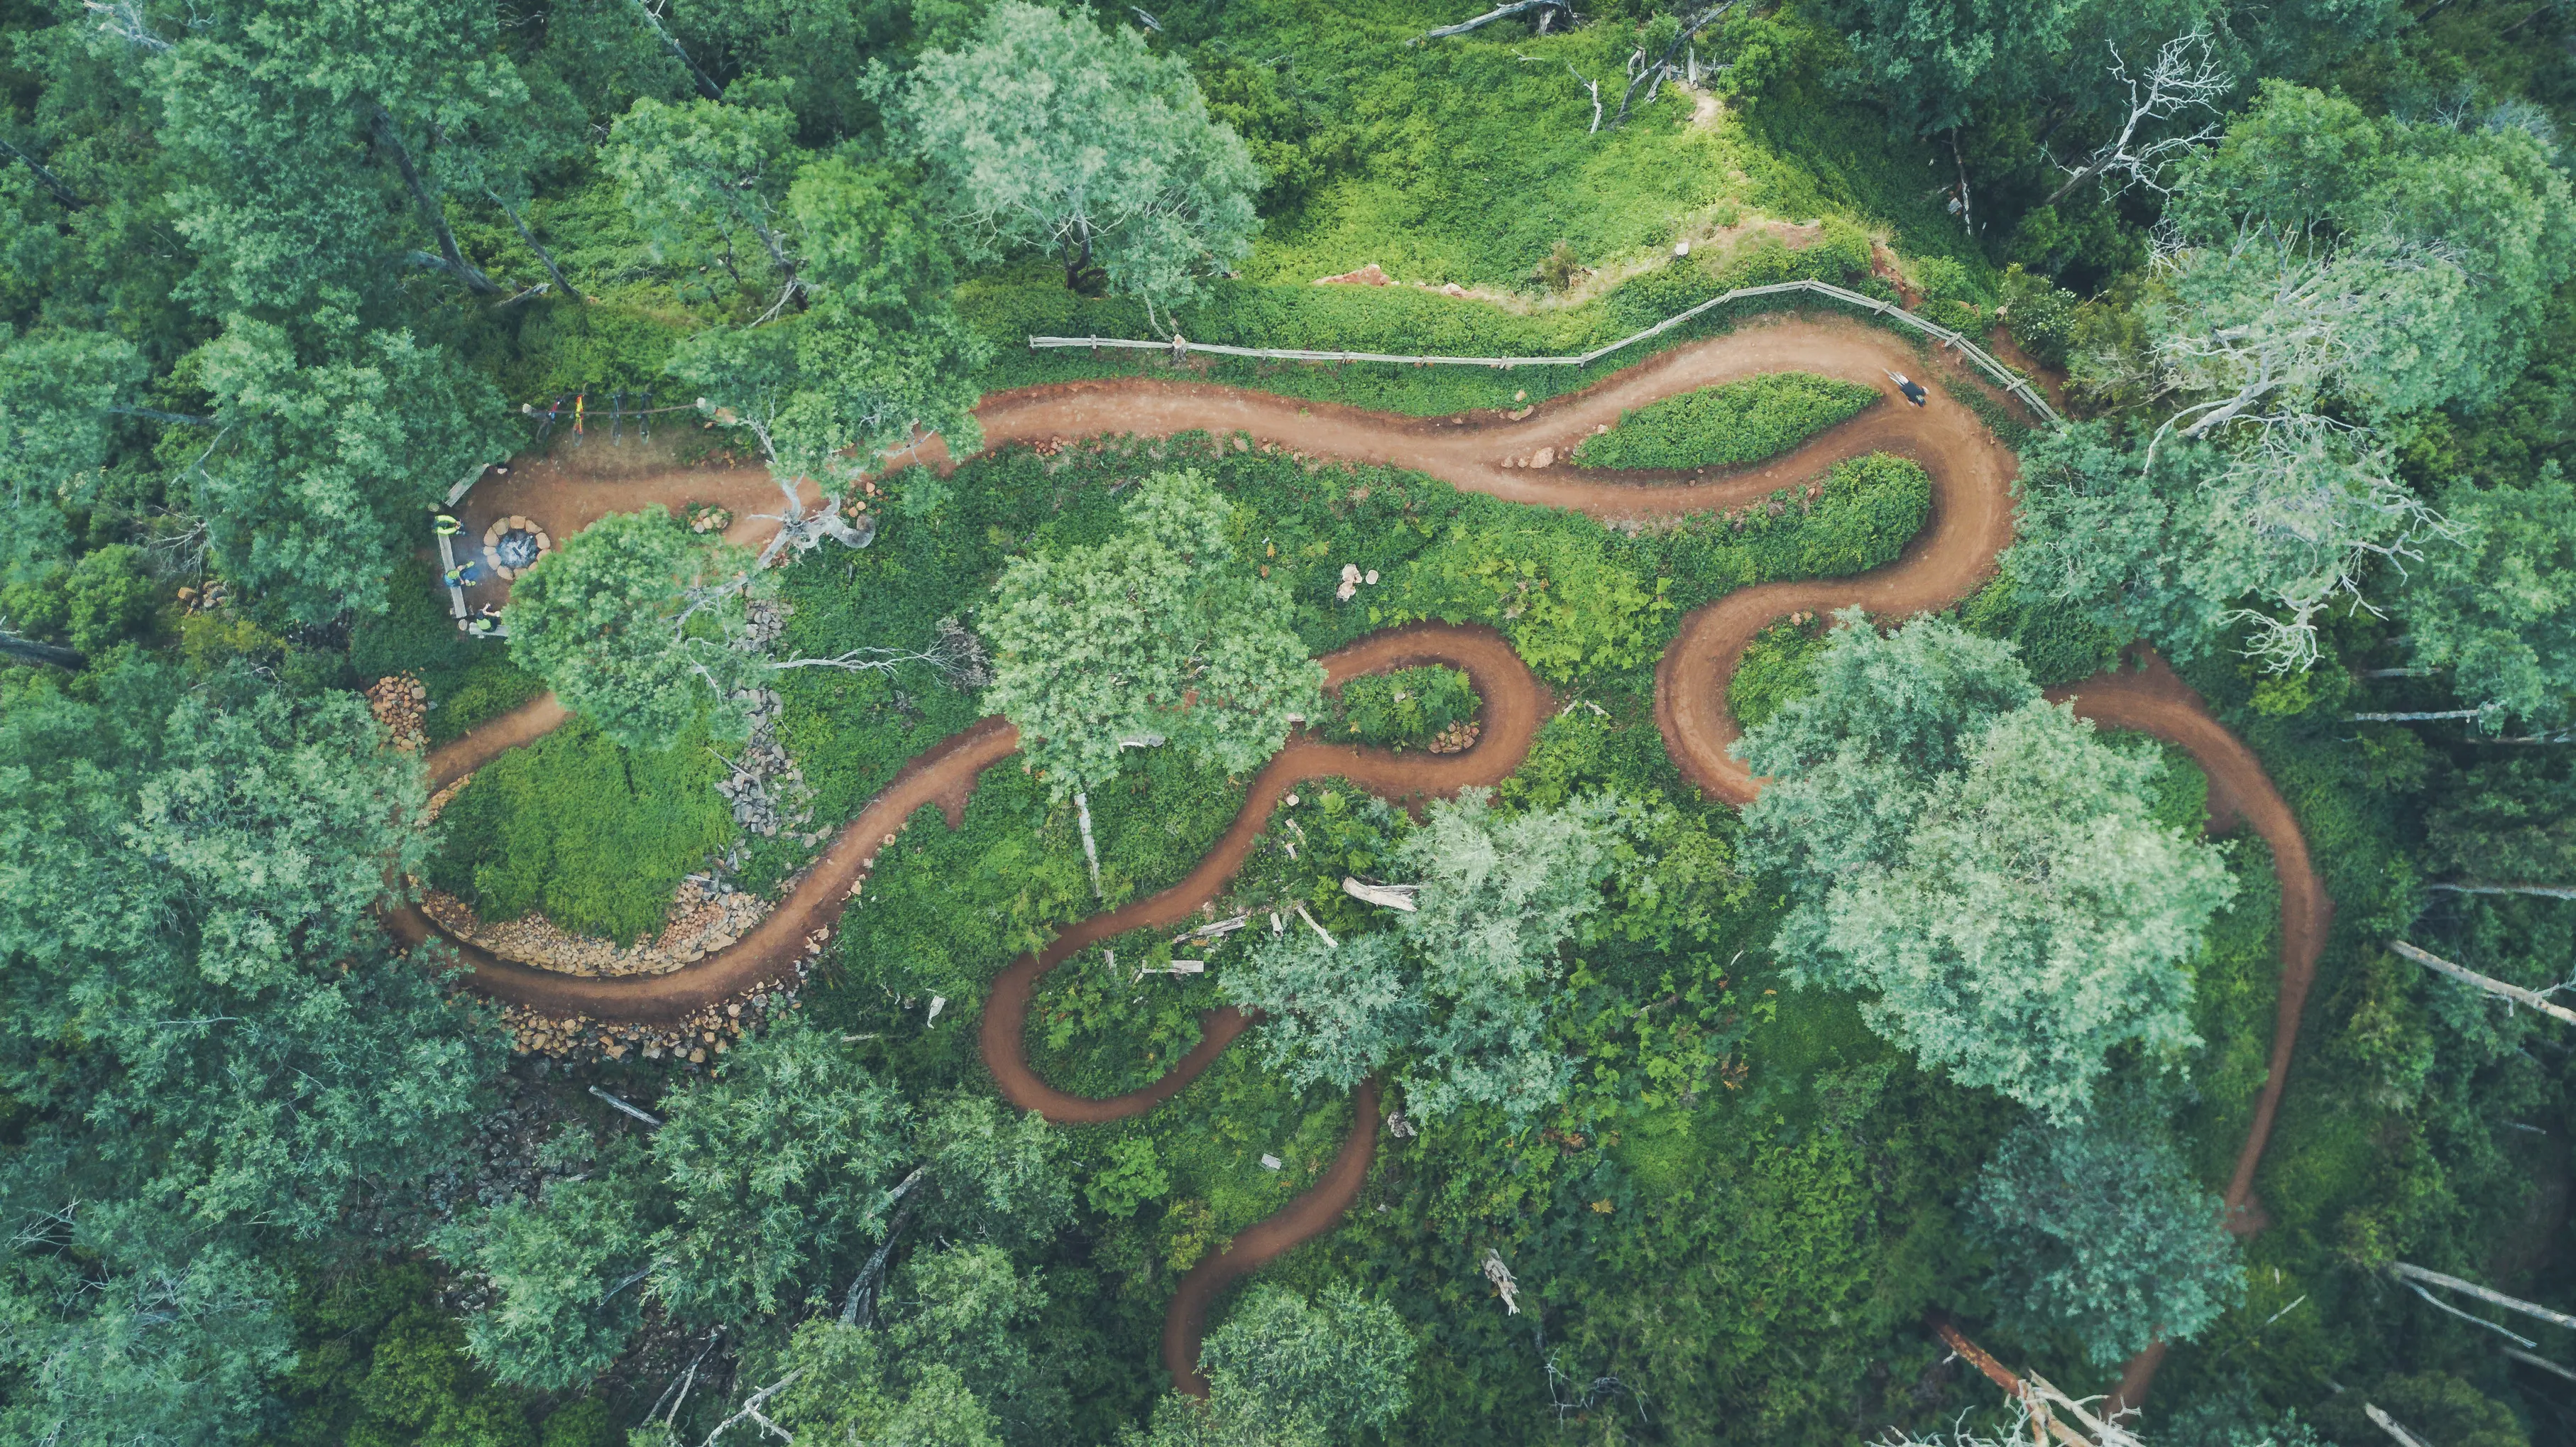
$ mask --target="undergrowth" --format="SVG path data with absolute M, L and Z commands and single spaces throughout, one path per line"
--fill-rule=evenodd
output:
M 1770 373 L 1667 398 L 1627 412 L 1608 431 L 1583 440 L 1572 454 L 1577 467 L 1609 469 L 1674 469 L 1733 466 L 1774 457 L 1854 415 L 1881 399 L 1875 388 L 1801 372 Z

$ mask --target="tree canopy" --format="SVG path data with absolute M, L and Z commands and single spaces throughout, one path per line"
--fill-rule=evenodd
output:
M 1000 0 L 965 46 L 926 52 L 889 112 L 897 132 L 946 192 L 953 237 L 969 252 L 1036 251 L 1059 259 L 1069 288 L 1088 287 L 1095 269 L 1111 288 L 1167 307 L 1189 301 L 1203 277 L 1228 271 L 1249 253 L 1259 176 L 1242 141 L 1209 111 L 1185 65 L 1152 53 L 1133 30 L 1105 32 L 1091 19 L 1019 0 Z
M 1635 863 L 1633 812 L 1611 797 L 1589 797 L 1547 809 L 1499 810 L 1483 789 L 1428 806 L 1424 825 L 1398 844 L 1390 864 L 1397 876 L 1420 885 L 1415 910 L 1394 915 L 1394 928 L 1329 943 L 1311 931 L 1293 932 L 1258 946 L 1250 967 L 1229 974 L 1224 986 L 1231 999 L 1275 1017 L 1263 1036 L 1265 1053 L 1296 1083 L 1349 1088 L 1393 1058 L 1406 1061 L 1398 1076 L 1413 1111 L 1430 1119 L 1473 1105 L 1497 1107 L 1523 1120 L 1562 1100 L 1574 1067 L 1552 1038 L 1550 1004 L 1567 971 L 1560 950 L 1600 907 L 1614 866 Z
M 1024 754 L 1062 798 L 1115 776 L 1124 747 L 1169 744 L 1234 773 L 1250 772 L 1275 752 L 1297 721 L 1322 717 L 1322 672 L 1289 626 L 1288 594 L 1238 559 L 1229 529 L 1232 508 L 1201 473 L 1186 471 L 1149 475 L 1124 506 L 1125 528 L 1104 542 L 1011 560 L 979 622 L 995 659 L 989 704 L 1020 728 Z
M 2150 749 L 2110 745 L 2067 709 L 2042 702 L 2010 648 L 1928 618 L 1883 635 L 1852 612 L 1815 660 L 1814 690 L 1744 737 L 1738 752 L 1770 782 L 1746 814 L 1745 862 L 1785 878 L 1793 905 L 1772 947 L 1806 983 L 1876 992 L 1862 1007 L 1873 1026 L 1964 1084 L 1987 1086 L 2061 1121 L 2081 1117 L 2112 1047 L 2129 1041 L 2168 1057 L 2192 1045 L 2189 965 L 2210 916 L 2235 886 L 2213 853 L 2150 818 L 2149 788 L 2164 764 Z
M 751 559 L 739 550 L 685 530 L 658 504 L 636 513 L 605 516 L 541 558 L 516 582 L 503 615 L 514 660 L 546 680 L 566 705 L 593 719 L 610 738 L 635 749 L 666 747 L 704 711 L 713 714 L 719 735 L 738 736 L 747 723 L 734 694 L 761 679 L 761 656 L 742 646 Z
M 2080 1125 L 2025 1124 L 2004 1140 L 1979 1175 L 1968 1206 L 1972 1229 L 1996 1256 L 1992 1286 L 2002 1303 L 2074 1336 L 2095 1366 L 2113 1367 L 2155 1340 L 2192 1341 L 2244 1298 L 2245 1282 L 2236 1240 L 2227 1233 L 2220 1199 L 2194 1181 L 2163 1125 L 2131 1101 L 2108 1106 Z

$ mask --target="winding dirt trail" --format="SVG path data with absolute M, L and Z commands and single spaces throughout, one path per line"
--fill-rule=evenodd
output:
M 1135 378 L 1034 387 L 988 397 L 978 411 L 990 447 L 1096 436 L 1236 431 L 1307 454 L 1408 468 L 1505 500 L 1574 509 L 1604 521 L 1651 519 L 1751 503 L 1850 457 L 1883 450 L 1922 462 L 1934 481 L 1930 520 L 1894 563 L 1855 578 L 1761 584 L 1688 614 L 1657 667 L 1656 723 L 1684 775 L 1711 795 L 1742 805 L 1760 785 L 1726 750 L 1740 733 L 1726 706 L 1726 686 L 1745 647 L 1762 627 L 1791 612 L 1857 606 L 1888 620 L 1952 605 L 1982 586 L 2011 537 L 2014 458 L 1971 413 L 1944 398 L 1920 411 L 1901 402 L 1884 373 L 1924 364 L 1892 336 L 1841 320 L 1775 320 L 1663 353 L 1510 422 L 1488 413 L 1422 420 L 1223 387 Z M 1233 825 L 1186 878 L 1162 892 L 1071 926 L 1042 952 L 1016 960 L 995 980 L 980 1023 L 982 1053 L 1005 1099 L 1057 1122 L 1106 1122 L 1140 1114 L 1184 1089 L 1254 1021 L 1229 1008 L 1208 1013 L 1199 1044 L 1149 1087 L 1105 1100 L 1068 1095 L 1042 1082 L 1025 1060 L 1025 1017 L 1039 979 L 1057 964 L 1106 937 L 1182 921 L 1230 880 L 1287 789 L 1302 779 L 1337 774 L 1392 798 L 1430 797 L 1500 780 L 1520 765 L 1551 703 L 1499 633 L 1424 625 L 1375 635 L 1323 659 L 1331 686 L 1366 673 L 1437 661 L 1468 671 L 1485 705 L 1479 743 L 1457 756 L 1400 755 L 1296 737 L 1257 776 Z M 938 805 L 954 828 L 981 771 L 1016 751 L 1016 730 L 994 717 L 920 754 L 851 822 L 777 910 L 733 947 L 665 975 L 590 979 L 530 968 L 453 940 L 480 991 L 546 1011 L 657 1024 L 790 974 L 810 932 L 834 924 L 877 853 L 923 805 Z M 2247 823 L 2271 846 L 2282 889 L 2280 999 L 2270 1071 L 2225 1199 L 2240 1230 L 2255 1225 L 2251 1186 L 2285 1086 L 2300 1014 L 2331 913 L 2293 814 L 2251 753 L 2159 659 L 2142 662 L 2052 694 L 2101 724 L 2143 731 L 2185 747 L 2209 775 L 2212 830 Z M 1886 399 L 1797 450 L 1752 469 L 1601 474 L 1520 465 L 1542 448 L 1559 455 L 1628 408 L 1759 373 L 1795 369 L 1872 385 Z M 1357 1093 L 1354 1127 L 1322 1180 L 1184 1276 L 1167 1314 L 1163 1354 L 1176 1386 L 1204 1393 L 1195 1358 L 1207 1306 L 1228 1283 L 1331 1227 L 1357 1198 L 1375 1151 L 1379 1093 L 1371 1081 Z M 502 716 L 430 756 L 434 788 L 559 725 L 566 714 L 549 696 Z M 2118 1395 L 2138 1403 L 2162 1353 L 2157 1346 L 2130 1363 Z M 388 925 L 411 943 L 444 935 L 418 910 L 393 911 Z M 497 478 L 479 507 L 512 509 L 516 476 Z M 567 533 L 616 503 L 605 489 L 558 529 Z M 936 440 L 921 449 L 925 461 L 946 461 Z

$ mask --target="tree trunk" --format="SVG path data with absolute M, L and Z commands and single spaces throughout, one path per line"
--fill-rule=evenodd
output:
M 2571 1381 L 2576 1381 L 2576 1371 L 2545 1358 L 2516 1348 L 2506 1348 L 2502 1351 L 2509 1358 L 2543 1370 Z
M 701 95 L 711 101 L 723 101 L 723 92 L 707 74 L 699 68 L 691 57 L 643 0 L 632 0 L 634 9 L 688 75 Z
M 926 1167 L 916 1167 L 892 1192 L 892 1198 L 905 1201 L 888 1225 L 886 1236 L 846 1293 L 839 1320 L 841 1325 L 864 1327 L 872 1324 L 875 1285 L 881 1278 L 898 1237 L 909 1221 L 918 1202 L 904 1199 L 924 1177 Z
M 2507 1309 L 2531 1316 L 2558 1326 L 2576 1329 L 2576 1317 L 2486 1288 L 2459 1278 L 2402 1262 L 2393 1262 L 2390 1269 L 2400 1276 L 2457 1291 Z
M 2445 884 L 2429 885 L 2430 890 L 2468 894 L 2510 894 L 2576 900 L 2576 885 L 2510 884 L 2478 885 Z
M 1076 803 L 1079 832 L 1096 900 L 1106 899 L 1102 887 L 1098 854 L 1085 792 L 1077 791 L 1073 797 Z
M 2374 1404 L 2365 1402 L 2364 1407 L 2366 1416 L 2403 1447 L 2429 1447 L 2426 1443 L 2396 1422 Z
M 526 244 L 537 256 L 560 294 L 579 302 L 585 299 L 566 279 L 548 250 L 535 238 L 518 213 L 495 191 L 487 186 L 486 194 L 504 212 Z
M 1560 0 L 1514 0 L 1482 15 L 1458 24 L 1432 29 L 1412 42 L 1416 44 L 1423 40 L 1449 37 L 1468 33 L 1499 20 L 1533 11 L 1564 11 L 1569 8 Z
M 2404 941 L 2393 941 L 2389 946 L 2392 951 L 2440 973 L 2454 977 L 2490 993 L 2572 1024 L 2576 1024 L 2576 1011 L 2553 1003 L 2540 993 L 2477 973 L 2424 951 Z M 2527 1307 L 2527 1303 L 2517 1303 L 2445 1276 L 2435 1283 L 2455 1287 L 2503 1304 Z M 2552 1320 L 2576 1328 L 2576 1317 L 2550 1316 Z M 2397 1269 L 2403 1274 L 2418 1275 L 2417 1270 L 2400 1265 Z M 2436 1280 L 2430 1274 L 2419 1279 Z M 2537 1314 L 2547 1315 L 2536 1308 L 2530 1308 Z
M 378 143 L 388 149 L 425 222 L 436 237 L 446 267 L 478 295 L 498 295 L 500 290 L 482 271 L 465 261 L 438 202 L 430 192 L 399 135 L 390 113 L 380 106 L 375 113 L 374 133 Z
M 76 650 L 24 639 L 13 634 L 0 633 L 0 655 L 30 664 L 54 666 L 76 671 L 87 667 L 86 655 Z
M 85 207 L 87 203 L 54 173 L 48 168 L 36 160 L 34 156 L 4 140 L 0 140 L 0 155 L 12 156 L 24 163 L 67 209 L 77 210 Z

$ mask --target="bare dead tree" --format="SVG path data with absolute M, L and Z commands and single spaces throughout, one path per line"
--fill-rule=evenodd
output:
M 1597 133 L 1601 128 L 1603 112 L 1599 83 L 1593 80 L 1588 80 L 1573 68 L 1568 61 L 1567 66 L 1570 75 L 1587 88 L 1591 100 L 1593 113 L 1588 133 Z
M 840 1325 L 863 1327 L 871 1325 L 876 1287 L 881 1280 L 897 1240 L 919 1204 L 918 1199 L 905 1200 L 926 1175 L 927 1166 L 917 1167 L 889 1192 L 888 1204 L 902 1203 L 888 1224 L 885 1237 L 847 1291 L 839 1318 Z
M 1672 73 L 1674 57 L 1693 43 L 1697 34 L 1720 19 L 1733 8 L 1737 0 L 1724 0 L 1705 9 L 1687 21 L 1658 58 L 1640 68 L 1632 59 L 1630 79 L 1611 125 L 1615 129 L 1624 124 L 1640 84 L 1648 86 L 1648 101 L 1652 100 L 1659 89 L 1661 80 Z
M 98 29 L 148 51 L 165 52 L 171 49 L 171 43 L 157 35 L 144 19 L 140 0 L 83 0 L 83 9 L 103 17 Z
M 2367 1418 L 2386 1433 L 2402 1447 L 2429 1447 L 2429 1445 L 2402 1426 L 2373 1403 L 2364 1402 L 2364 1410 Z
M 783 1444 L 792 1444 L 795 1440 L 793 1435 L 767 1416 L 762 1410 L 773 1397 L 798 1381 L 804 1374 L 804 1368 L 791 1371 L 779 1380 L 751 1393 L 735 1411 L 718 1423 L 703 1441 L 702 1447 L 713 1447 L 734 1426 L 747 1419 Z
M 0 156 L 13 157 L 25 164 L 66 209 L 77 210 L 84 208 L 88 203 L 75 192 L 53 172 L 28 152 L 4 140 L 0 140 Z
M 2570 1381 L 2576 1381 L 2576 1371 L 2530 1352 L 2513 1348 L 2504 1348 L 2503 1353 L 2506 1357 L 2540 1369 Z
M 1544 34 L 1554 19 L 1561 14 L 1571 23 L 1576 17 L 1571 7 L 1562 0 L 1514 0 L 1484 14 L 1460 23 L 1434 29 L 1408 43 L 1417 45 L 1424 41 L 1466 34 L 1503 19 L 1540 11 L 1540 33 Z
M 2488 993 L 2538 1011 L 2569 1024 L 2576 1024 L 2576 1010 L 2551 1002 L 2547 992 L 2536 991 L 2502 981 L 2445 960 L 2404 941 L 2392 941 L 2389 947 L 2392 951 L 2427 968 L 2472 985 Z M 2448 1285 L 2503 1304 L 2528 1307 L 2528 1303 L 2517 1303 L 2452 1278 L 2442 1278 L 2434 1284 Z M 2532 1308 L 2533 1313 L 2575 1328 L 2576 1317 L 2549 1314 L 2541 1309 Z M 2401 1274 L 2418 1275 L 2419 1279 L 2434 1280 L 2413 1268 L 2399 1267 Z
M 2555 885 L 2526 883 L 2514 884 L 2469 884 L 2439 883 L 2428 886 L 2432 891 L 2468 894 L 2500 894 L 2534 896 L 2576 901 L 2576 885 Z
M 2115 43 L 2110 45 L 2113 63 L 2109 74 L 2129 91 L 2128 109 L 2118 133 L 2078 165 L 2057 164 L 2069 177 L 2043 204 L 2054 205 L 2083 184 L 2103 176 L 2118 178 L 2110 193 L 2115 196 L 2140 183 L 2162 194 L 2161 171 L 2172 159 L 2217 137 L 2221 128 L 2214 120 L 2189 134 L 2142 139 L 2141 129 L 2188 111 L 2203 110 L 2216 118 L 2219 104 L 2234 86 L 2233 78 L 2219 66 L 2211 37 L 2205 30 L 2197 29 L 2163 44 L 2143 76 L 2132 76 Z

